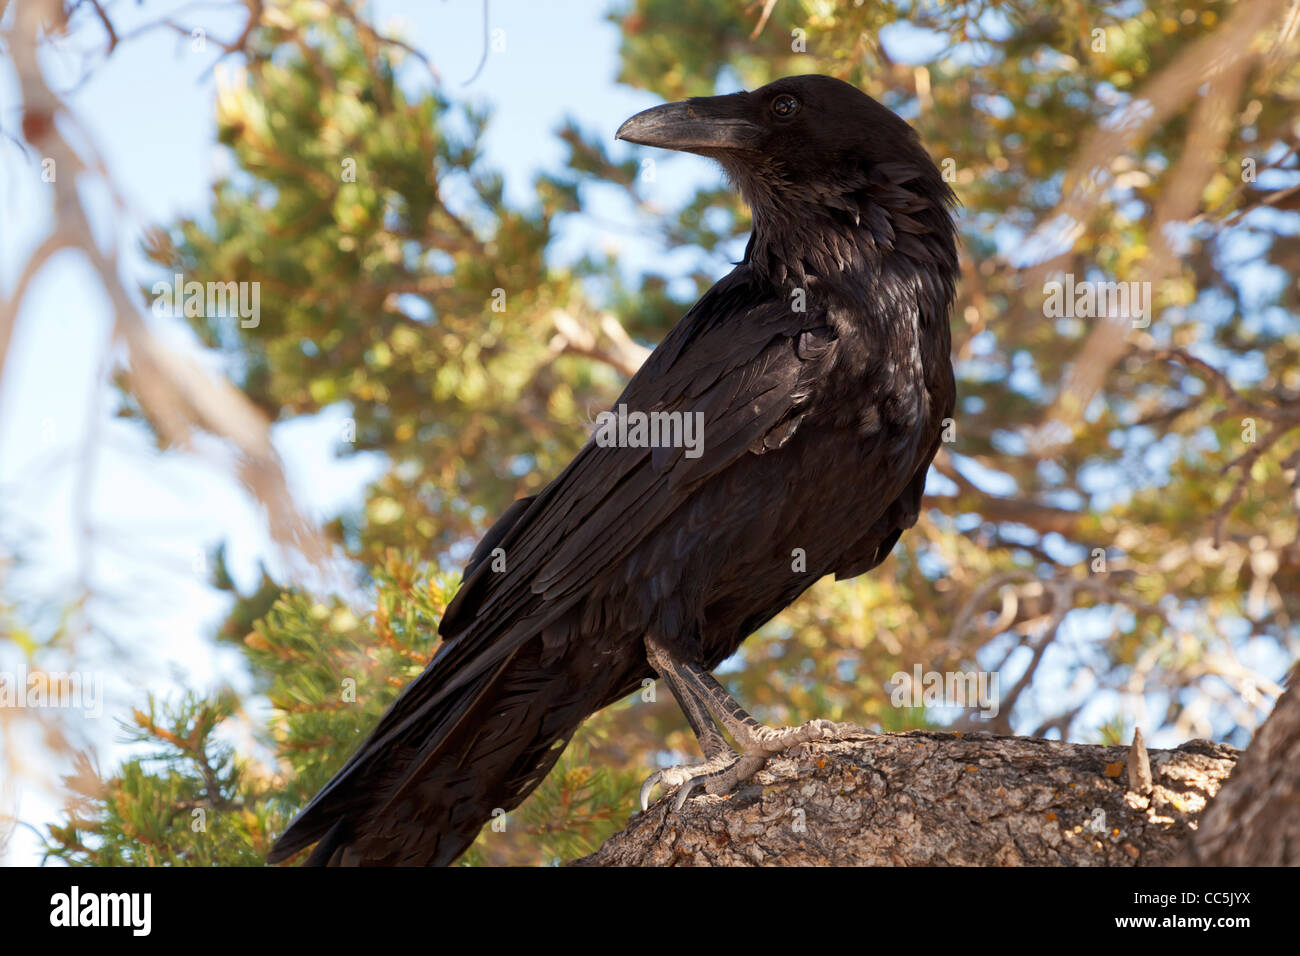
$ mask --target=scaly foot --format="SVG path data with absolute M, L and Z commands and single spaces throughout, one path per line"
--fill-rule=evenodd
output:
M 753 776 L 774 755 L 802 743 L 835 737 L 849 727 L 823 719 L 817 719 L 799 726 L 774 728 L 752 722 L 746 723 L 737 738 L 745 752 L 740 754 L 728 750 L 698 764 L 677 766 L 654 772 L 643 784 L 640 793 L 642 812 L 648 809 L 650 796 L 657 784 L 667 791 L 675 791 L 672 812 L 679 811 L 691 795 L 702 787 L 708 794 L 719 795 L 727 793 Z

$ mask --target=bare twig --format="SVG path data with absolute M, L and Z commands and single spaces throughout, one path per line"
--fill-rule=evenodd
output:
M 1112 178 L 1105 174 L 1115 156 L 1133 155 L 1147 137 L 1196 97 L 1197 90 L 1209 82 L 1209 92 L 1196 103 L 1178 161 L 1166 179 L 1153 214 L 1151 254 L 1141 267 L 1137 280 L 1155 285 L 1178 268 L 1179 259 L 1165 230 L 1171 224 L 1190 220 L 1230 134 L 1233 114 L 1248 72 L 1262 55 L 1254 39 L 1263 30 L 1283 17 L 1284 0 L 1258 0 L 1238 7 L 1219 29 L 1191 45 L 1155 78 L 1120 114 L 1100 124 L 1089 136 L 1065 179 L 1074 185 L 1046 223 L 1072 245 L 1102 207 Z M 1065 377 L 1058 398 L 1043 420 L 1049 424 L 1035 444 L 1039 455 L 1052 455 L 1096 394 L 1110 370 L 1128 349 L 1129 316 L 1108 317 L 1095 327 Z M 1037 286 L 1046 275 L 1041 267 L 1033 270 L 1027 284 Z
M 763 32 L 776 5 L 777 0 L 764 0 L 764 5 L 757 23 L 749 37 L 751 41 L 757 39 L 759 35 Z

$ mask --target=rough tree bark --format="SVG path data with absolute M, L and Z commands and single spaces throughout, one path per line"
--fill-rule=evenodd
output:
M 1193 865 L 1300 865 L 1300 688 L 1296 683 L 1297 670 L 1289 678 L 1290 689 L 1283 694 L 1241 758 L 1233 775 L 1202 817 L 1200 826 L 1189 842 L 1180 862 Z
M 1176 862 L 1204 810 L 1236 766 L 1238 750 L 1198 739 L 1173 750 L 1146 750 L 1139 740 L 1132 747 L 1102 747 L 1017 737 L 920 731 L 875 735 L 856 728 L 841 739 L 802 745 L 777 758 L 732 796 L 693 796 L 679 813 L 671 813 L 669 798 L 661 800 L 579 865 L 1155 865 Z

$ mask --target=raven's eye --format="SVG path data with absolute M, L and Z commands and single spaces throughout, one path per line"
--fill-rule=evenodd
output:
M 788 117 L 794 114 L 799 109 L 800 105 L 799 101 L 793 96 L 784 94 L 776 97 L 772 102 L 771 107 L 772 111 L 779 117 Z

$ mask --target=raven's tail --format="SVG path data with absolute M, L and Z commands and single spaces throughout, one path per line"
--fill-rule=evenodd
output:
M 437 659 L 398 699 L 371 736 L 344 767 L 298 815 L 268 854 L 268 862 L 279 863 L 316 842 L 306 865 L 448 865 L 469 847 L 485 823 L 517 806 L 543 780 L 582 721 L 616 694 L 602 694 L 589 675 L 574 675 L 562 655 L 549 654 L 541 639 L 527 642 L 494 668 L 444 696 L 430 693 L 447 682 Z

